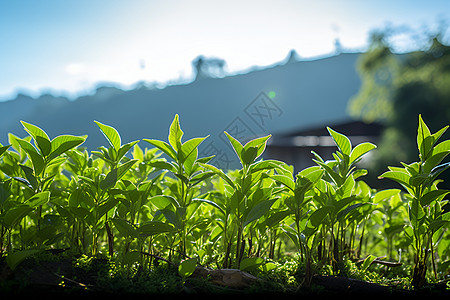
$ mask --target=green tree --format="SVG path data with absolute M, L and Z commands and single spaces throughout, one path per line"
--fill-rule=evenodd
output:
M 374 155 L 373 165 L 368 167 L 372 175 L 378 175 L 386 170 L 376 167 L 396 163 L 413 161 L 417 156 L 416 140 L 414 139 L 419 113 L 428 121 L 431 130 L 436 130 L 446 125 L 450 117 L 450 53 L 450 47 L 442 43 L 442 35 L 430 36 L 429 48 L 423 50 L 419 50 L 403 54 L 395 54 L 387 41 L 389 36 L 385 33 L 377 33 L 372 36 L 371 46 L 367 52 L 362 55 L 358 64 L 358 71 L 362 79 L 362 85 L 357 95 L 349 101 L 349 114 L 366 122 L 381 122 L 387 126 L 378 144 L 379 148 Z

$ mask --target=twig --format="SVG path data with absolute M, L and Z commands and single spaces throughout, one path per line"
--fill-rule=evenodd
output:
M 373 260 L 371 264 L 375 263 L 383 265 L 390 267 L 398 267 L 402 265 L 402 263 L 398 262 L 392 262 L 381 260 L 386 256 L 381 256 L 383 257 L 378 257 L 374 260 Z M 356 263 L 359 264 L 364 262 L 365 258 L 357 261 Z
M 157 259 L 168 263 L 174 266 L 175 264 L 172 262 L 161 257 L 150 253 L 144 252 L 141 251 L 141 254 L 152 257 Z

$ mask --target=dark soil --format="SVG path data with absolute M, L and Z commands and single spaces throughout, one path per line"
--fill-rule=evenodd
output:
M 98 294 L 104 295 L 111 294 L 120 295 L 133 294 L 128 292 L 123 293 L 119 290 L 112 292 L 97 284 L 98 269 L 94 268 L 88 271 L 75 270 L 70 259 L 54 261 L 41 261 L 37 263 L 33 260 L 21 264 L 13 271 L 4 263 L 0 263 L 0 295 L 10 294 L 15 295 L 72 295 L 89 296 Z M 391 286 L 386 286 L 345 277 L 316 275 L 312 279 L 310 288 L 301 287 L 295 290 L 288 290 L 285 295 L 355 295 L 388 296 L 397 295 L 401 296 L 432 295 L 450 295 L 450 291 L 445 283 L 430 285 L 418 290 L 407 290 Z M 229 287 L 218 279 L 217 275 L 205 277 L 196 281 L 187 281 L 185 287 L 181 287 L 174 293 L 211 293 L 250 294 L 259 293 L 253 289 L 249 289 L 252 283 L 250 274 L 239 274 L 239 276 L 244 275 L 243 284 Z M 277 292 L 264 290 L 260 293 L 268 294 Z M 209 288 L 200 287 L 199 285 L 210 285 Z M 216 270 L 221 274 L 221 270 Z

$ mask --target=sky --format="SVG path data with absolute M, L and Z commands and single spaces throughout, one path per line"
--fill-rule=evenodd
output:
M 407 51 L 417 46 L 417 32 L 435 32 L 443 24 L 450 25 L 450 0 L 415 1 L 397 0 L 360 1 L 354 0 L 319 0 L 315 1 L 291 0 L 266 1 L 226 0 L 57 0 L 0 0 L 0 100 L 13 99 L 18 92 L 36 97 L 43 93 L 73 97 L 90 93 L 99 85 L 107 83 L 117 85 L 123 88 L 131 88 L 139 82 L 160 83 L 188 81 L 193 77 L 192 61 L 200 55 L 226 60 L 226 71 L 230 74 L 242 72 L 254 66 L 265 67 L 284 60 L 292 49 L 296 51 L 302 60 L 332 55 L 335 51 L 336 38 L 346 52 L 366 51 L 371 31 L 389 28 L 404 31 L 396 36 L 395 45 L 399 51 Z M 450 40 L 450 30 L 444 28 L 444 39 Z

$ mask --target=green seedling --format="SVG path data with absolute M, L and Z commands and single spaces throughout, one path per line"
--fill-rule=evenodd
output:
M 356 194 L 357 179 L 368 172 L 363 169 L 357 169 L 356 165 L 363 155 L 376 148 L 374 144 L 367 142 L 358 145 L 353 148 L 350 139 L 343 134 L 337 132 L 330 128 L 327 128 L 338 149 L 333 155 L 334 160 L 324 161 L 318 154 L 313 152 L 316 158 L 312 160 L 323 169 L 324 174 L 316 186 L 317 188 L 317 193 L 315 197 L 317 208 L 310 216 L 310 223 L 314 229 L 319 226 L 322 228 L 321 233 L 323 237 L 328 233 L 330 236 L 329 252 L 319 256 L 324 257 L 328 254 L 330 262 L 333 267 L 334 272 L 339 272 L 339 265 L 343 258 L 345 238 L 344 229 L 347 227 L 352 211 L 366 205 L 371 204 L 361 201 L 365 198 Z M 321 249 L 326 249 L 322 245 Z
M 436 269 L 434 259 L 435 246 L 433 240 L 434 235 L 450 222 L 450 213 L 445 213 L 442 207 L 448 202 L 444 198 L 450 191 L 445 189 L 439 189 L 437 184 L 441 181 L 437 178 L 440 174 L 450 167 L 450 163 L 440 164 L 450 152 L 450 140 L 446 140 L 442 142 L 438 143 L 439 139 L 449 127 L 447 126 L 432 134 L 420 115 L 419 120 L 417 134 L 417 144 L 419 155 L 419 161 L 408 164 L 402 163 L 403 167 L 389 167 L 389 171 L 382 174 L 379 178 L 387 178 L 397 182 L 406 190 L 409 202 L 408 209 L 408 214 L 410 226 L 409 234 L 413 241 L 413 245 L 415 252 L 415 263 L 412 273 L 412 282 L 414 286 L 421 287 L 426 283 L 427 261 L 430 256 L 436 277 Z
M 267 213 L 279 197 L 273 194 L 273 187 L 265 182 L 263 174 L 269 171 L 276 169 L 288 172 L 283 168 L 284 164 L 280 162 L 272 160 L 257 160 L 263 153 L 270 135 L 252 140 L 243 145 L 236 139 L 226 132 L 225 133 L 241 163 L 242 168 L 238 173 L 236 178 L 232 178 L 216 167 L 209 165 L 202 165 L 206 168 L 212 171 L 224 180 L 227 185 L 227 191 L 226 201 L 221 203 L 216 203 L 222 215 L 221 220 L 223 232 L 223 247 L 225 252 L 223 266 L 228 267 L 234 266 L 238 268 L 245 254 L 246 241 L 250 241 L 245 236 L 245 231 L 251 223 L 258 220 Z M 232 259 L 232 245 L 235 244 L 234 261 Z
M 176 227 L 179 237 L 179 244 L 180 252 L 183 256 L 187 254 L 187 241 L 189 236 L 198 224 L 195 220 L 194 214 L 202 202 L 208 202 L 199 193 L 199 185 L 208 178 L 215 174 L 211 172 L 205 172 L 203 167 L 199 164 L 205 164 L 213 157 L 198 158 L 198 146 L 209 136 L 198 138 L 192 138 L 182 143 L 182 138 L 184 134 L 181 128 L 178 115 L 175 115 L 169 129 L 168 142 L 152 139 L 143 139 L 166 154 L 171 161 L 162 160 L 150 162 L 151 166 L 165 170 L 169 172 L 175 176 L 177 180 L 173 181 L 168 180 L 166 183 L 171 193 L 167 195 L 159 195 L 150 200 L 158 207 L 158 213 L 163 215 L 169 223 Z

